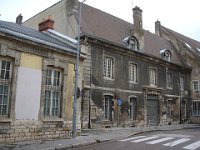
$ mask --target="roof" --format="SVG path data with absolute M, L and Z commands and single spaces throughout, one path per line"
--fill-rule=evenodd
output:
M 169 32 L 174 35 L 174 37 L 183 43 L 187 48 L 187 49 L 191 50 L 191 51 L 199 56 L 200 56 L 200 42 L 193 39 L 185 36 L 172 30 L 167 28 L 163 26 L 162 25 L 162 29 L 164 29 L 168 31 Z
M 76 48 L 73 46 L 71 46 L 62 41 L 57 38 L 54 38 L 51 34 L 47 34 L 44 32 L 40 32 L 36 30 L 32 29 L 28 27 L 11 22 L 1 21 L 0 19 L 0 32 L 14 36 L 20 38 L 32 41 L 33 42 L 34 42 L 46 45 L 46 46 L 50 46 L 54 48 L 59 49 L 70 52 L 75 53 L 76 53 Z
M 133 24 L 128 22 L 109 14 L 85 4 L 82 4 L 81 32 L 88 34 L 92 36 L 97 37 L 101 39 L 104 39 L 113 43 L 123 45 L 123 39 L 127 37 L 128 36 L 133 36 Z M 172 61 L 173 63 L 181 65 L 182 64 L 171 44 L 170 41 L 169 41 L 150 32 L 143 29 L 144 33 L 144 53 L 155 56 L 161 58 L 160 54 L 160 50 L 163 49 L 168 49 L 171 51 L 172 55 Z M 75 14 L 76 16 L 77 18 L 77 14 Z

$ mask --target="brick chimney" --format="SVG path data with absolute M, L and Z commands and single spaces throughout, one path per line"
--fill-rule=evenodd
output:
M 51 19 L 51 16 L 49 16 L 47 20 L 45 20 L 40 23 L 39 24 L 39 31 L 47 31 L 49 29 L 54 29 L 54 20 Z
M 161 25 L 160 21 L 157 20 L 155 23 L 155 34 L 161 37 Z
M 139 51 L 143 52 L 144 50 L 144 32 L 143 28 L 142 15 L 142 11 L 137 5 L 134 9 L 133 7 L 133 36 L 135 36 L 139 43 L 138 42 L 139 46 Z
M 22 24 L 23 17 L 20 13 L 16 18 L 16 23 L 20 25 Z

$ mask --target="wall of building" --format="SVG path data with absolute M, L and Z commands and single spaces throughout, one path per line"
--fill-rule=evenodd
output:
M 91 126 L 94 127 L 98 120 L 103 120 L 103 95 L 108 94 L 114 96 L 114 108 L 116 105 L 116 98 L 120 98 L 123 102 L 121 107 L 120 116 L 120 125 L 129 125 L 128 111 L 129 107 L 129 99 L 132 95 L 137 98 L 137 118 L 136 122 L 140 125 L 146 125 L 147 123 L 146 116 L 147 110 L 147 99 L 145 98 L 149 94 L 153 94 L 158 95 L 159 99 L 159 118 L 160 124 L 179 123 L 180 119 L 180 90 L 178 82 L 180 77 L 180 74 L 184 74 L 186 79 L 185 82 L 185 89 L 188 90 L 189 88 L 189 80 L 187 80 L 189 77 L 189 72 L 183 72 L 180 67 L 175 67 L 171 65 L 158 60 L 152 62 L 153 58 L 149 60 L 142 56 L 134 52 L 121 51 L 115 49 L 94 44 L 89 46 L 89 51 L 90 51 L 88 59 L 86 59 L 87 64 L 85 68 L 84 76 L 86 80 L 85 89 L 83 100 L 89 101 L 89 103 L 84 102 L 83 108 L 90 108 L 90 112 L 83 109 L 83 115 L 86 120 L 91 118 Z M 103 72 L 103 60 L 106 55 L 114 59 L 114 79 L 108 80 L 104 79 Z M 138 73 L 138 79 L 137 83 L 131 83 L 128 78 L 128 70 L 129 62 L 137 63 Z M 157 68 L 157 87 L 150 87 L 149 82 L 149 71 L 150 67 Z M 169 71 L 173 74 L 173 82 L 172 89 L 168 89 L 166 83 L 166 72 Z M 167 104 L 168 100 L 172 100 L 172 105 L 174 113 L 170 120 L 167 116 Z M 118 107 L 113 109 L 113 116 L 112 125 L 115 126 L 119 124 L 117 124 L 118 118 Z M 85 128 L 87 125 L 85 123 Z M 92 71 L 90 69 L 91 66 Z
M 48 8 L 36 15 L 22 23 L 26 26 L 37 30 L 38 30 L 38 24 L 40 23 L 49 17 L 55 21 L 54 26 L 54 30 L 59 31 L 57 32 L 62 33 L 73 38 L 77 35 L 77 23 L 72 11 L 73 11 L 74 4 L 75 5 L 76 5 L 73 0 L 62 0 L 55 4 L 51 7 Z
M 63 137 L 71 137 L 73 104 L 74 81 L 74 77 L 75 73 L 74 68 L 76 59 L 75 56 L 61 52 L 56 50 L 44 48 L 39 45 L 35 45 L 33 46 L 23 43 L 11 41 L 0 38 L 0 58 L 6 58 L 12 61 L 12 71 L 9 106 L 8 115 L 0 118 L 0 143 L 9 143 L 28 140 L 36 140 L 56 138 Z M 46 71 L 48 66 L 62 69 L 63 84 L 63 88 L 61 104 L 61 110 L 62 110 L 60 118 L 44 118 L 44 84 L 46 80 Z M 77 105 L 77 129 L 79 133 L 81 126 L 80 116 L 81 102 L 79 97 Z M 78 86 L 82 89 L 82 65 L 83 61 L 80 59 L 79 80 Z
M 42 79 L 42 73 L 41 69 L 42 65 L 42 57 L 41 57 L 34 55 L 25 53 L 21 53 L 21 57 L 20 66 L 18 69 L 18 75 L 16 93 L 16 106 L 15 108 L 16 120 L 38 120 L 39 111 L 40 105 L 41 83 Z

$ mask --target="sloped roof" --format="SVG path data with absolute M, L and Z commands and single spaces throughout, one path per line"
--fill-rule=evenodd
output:
M 123 41 L 123 39 L 127 37 L 128 36 L 133 36 L 133 24 L 125 21 L 121 19 L 109 14 L 85 4 L 82 4 L 81 29 L 81 31 L 95 37 L 101 38 L 116 44 L 120 44 L 120 45 L 124 46 Z M 161 58 L 160 54 L 160 50 L 163 49 L 169 49 L 172 53 L 172 62 L 176 64 L 181 64 L 181 62 L 178 58 L 176 53 L 174 51 L 173 47 L 168 40 L 162 38 L 148 31 L 144 30 L 144 53 L 155 56 Z M 78 17 L 76 13 L 76 17 Z
M 174 35 L 174 37 L 186 45 L 188 49 L 192 49 L 192 52 L 194 52 L 200 56 L 200 42 L 193 39 L 185 36 L 172 30 L 162 26 L 162 28 L 163 28 L 169 32 Z
M 32 41 L 38 43 L 42 44 L 56 48 L 70 52 L 76 53 L 76 48 L 73 47 L 55 38 L 54 38 L 49 34 L 43 33 L 45 32 L 40 32 L 36 30 L 11 22 L 1 21 L 0 19 L 0 32 L 2 32 L 6 34 L 12 35 L 17 37 L 20 38 Z

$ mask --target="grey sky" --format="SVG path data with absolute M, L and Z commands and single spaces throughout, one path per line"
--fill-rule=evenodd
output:
M 154 25 L 156 20 L 160 21 L 162 25 L 175 31 L 192 38 L 196 40 L 200 41 L 200 19 L 199 14 L 200 0 L 158 0 L 88 0 L 84 3 L 109 13 L 120 18 L 129 22 L 133 22 L 132 15 L 132 7 L 139 6 L 143 11 L 143 21 L 144 29 L 149 30 L 154 33 Z M 24 18 L 24 21 L 41 11 L 59 1 L 60 0 L 36 0 L 32 1 L 24 0 L 1 0 L 0 5 L 0 20 L 10 21 L 15 22 L 16 15 L 22 14 Z

